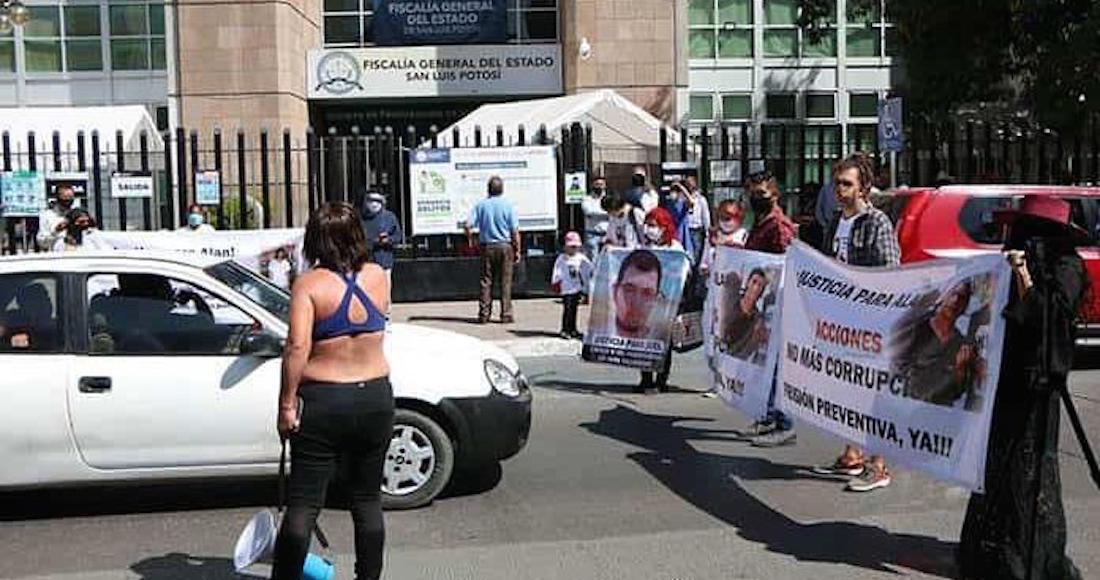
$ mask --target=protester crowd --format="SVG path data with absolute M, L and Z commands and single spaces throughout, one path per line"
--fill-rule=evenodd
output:
M 265 272 L 276 285 L 293 290 L 278 430 L 293 443 L 289 508 L 276 547 L 275 577 L 298 577 L 331 470 L 333 453 L 344 453 L 358 474 L 352 484 L 358 575 L 375 578 L 380 573 L 383 532 L 378 496 L 380 469 L 394 409 L 382 343 L 389 307 L 395 246 L 404 242 L 404 233 L 382 194 L 363 190 L 361 207 L 329 203 L 313 214 L 305 232 L 304 257 L 312 271 L 297 277 L 287 249 L 277 249 L 265 264 Z M 1079 578 L 1065 552 L 1065 527 L 1057 460 L 1059 410 L 1056 398 L 1071 367 L 1073 320 L 1087 287 L 1083 267 L 1073 248 L 1083 240 L 1064 200 L 1027 198 L 1019 210 L 1001 217 L 1009 231 L 1007 248 L 1013 276 L 1001 380 L 994 407 L 984 493 L 973 494 L 964 523 L 959 560 L 962 573 L 969 578 Z M 679 309 L 698 308 L 700 293 L 722 247 L 782 255 L 801 232 L 782 208 L 779 182 L 768 170 L 748 175 L 740 198 L 721 200 L 713 209 L 693 176 L 656 190 L 643 168 L 635 169 L 627 191 L 616 192 L 598 175 L 582 201 L 584 231 L 566 233 L 551 275 L 551 288 L 562 297 L 561 338 L 581 339 L 577 312 L 590 293 L 600 254 L 609 249 L 670 251 L 684 253 L 692 268 Z M 894 268 L 900 265 L 898 238 L 890 218 L 870 202 L 877 173 L 871 158 L 857 153 L 838 162 L 816 201 L 817 250 L 840 263 L 866 268 Z M 492 318 L 492 287 L 500 286 L 500 322 L 515 322 L 511 298 L 513 269 L 523 256 L 519 224 L 503 180 L 496 176 L 487 182 L 487 196 L 473 207 L 464 228 L 469 245 L 480 248 L 480 291 L 477 322 L 484 324 Z M 76 250 L 96 227 L 95 218 L 78 206 L 72 186 L 60 185 L 53 203 L 41 214 L 36 241 L 42 251 Z M 888 487 L 894 478 L 886 458 L 848 444 L 837 456 L 812 469 L 818 474 L 847 477 L 846 490 L 863 493 Z M 778 380 L 772 380 L 766 412 L 739 433 L 757 448 L 796 444 L 793 420 L 777 407 Z M 673 354 L 670 343 L 658 368 L 641 372 L 637 392 L 668 391 Z M 622 261 L 619 277 L 643 276 L 661 266 L 635 251 Z M 190 205 L 182 232 L 197 235 L 213 232 L 202 206 Z M 1038 361 L 1040 318 L 1054 327 L 1046 332 L 1058 337 L 1053 360 Z M 750 303 L 737 321 L 749 326 L 759 314 Z M 1046 259 L 1030 251 L 1035 238 L 1047 240 Z M 302 399 L 315 408 L 304 420 L 299 414 Z M 344 414 L 340 405 L 355 405 L 359 416 Z M 351 424 L 376 427 L 353 435 Z M 744 294 L 754 286 L 749 274 Z

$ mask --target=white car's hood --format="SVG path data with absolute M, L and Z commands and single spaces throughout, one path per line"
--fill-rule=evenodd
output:
M 487 396 L 491 390 L 484 369 L 484 360 L 491 359 L 498 360 L 514 372 L 519 372 L 519 365 L 510 354 L 490 342 L 454 332 L 407 324 L 395 323 L 388 327 L 385 343 L 385 352 L 390 364 L 395 396 L 420 399 L 434 403 L 442 398 Z

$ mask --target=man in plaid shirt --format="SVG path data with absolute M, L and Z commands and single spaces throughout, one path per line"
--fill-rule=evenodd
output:
M 897 267 L 900 263 L 900 249 L 893 225 L 888 216 L 870 204 L 869 197 L 874 175 L 873 162 L 864 154 L 857 153 L 837 163 L 832 171 L 838 208 L 826 229 L 822 248 L 825 253 L 847 264 L 869 267 Z M 847 485 L 848 490 L 864 492 L 888 486 L 892 480 L 883 456 L 873 456 L 867 459 L 859 448 L 849 445 L 833 464 L 814 468 L 817 473 L 853 476 Z

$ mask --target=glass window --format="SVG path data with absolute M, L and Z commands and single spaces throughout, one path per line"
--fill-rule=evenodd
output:
M 5 37 L 0 37 L 0 72 L 15 72 L 15 50 L 14 41 Z
M 164 38 L 151 38 L 151 68 L 155 70 L 166 70 L 166 50 Z
M 122 5 L 114 4 L 109 7 L 110 31 L 111 36 L 128 36 L 143 35 L 148 34 L 146 14 L 146 4 L 136 4 Z
M 689 101 L 689 115 L 691 120 L 711 120 L 714 118 L 713 103 L 713 99 L 712 95 L 707 94 L 705 95 L 691 95 Z
M 24 27 L 24 36 L 29 37 L 60 37 L 60 18 L 58 6 L 33 6 L 29 7 L 30 14 L 31 18 Z
M 849 1 L 847 4 L 847 22 L 855 24 L 863 24 L 878 23 L 881 18 L 881 8 L 878 2 L 873 3 L 870 11 L 860 14 L 859 9 L 861 8 L 860 3 Z
M 26 40 L 24 44 L 26 66 L 27 72 L 62 72 L 61 43 L 57 40 Z
M 749 25 L 753 24 L 752 8 L 752 4 L 751 0 L 717 0 L 717 24 L 724 24 Z
M 899 46 L 899 41 L 897 31 L 897 29 L 893 27 L 889 27 L 885 29 L 885 43 L 884 52 L 885 56 L 894 57 L 900 55 Z
M 112 65 L 115 70 L 145 70 L 149 68 L 149 48 L 147 39 L 111 39 L 111 53 Z
M 753 55 L 753 32 L 751 28 L 746 29 L 724 30 L 719 30 L 718 35 L 718 56 L 721 58 L 751 58 Z
M 850 94 L 849 115 L 852 117 L 877 117 L 878 113 L 878 96 L 875 94 Z
M 835 29 L 830 29 L 824 32 L 822 37 L 815 42 L 811 40 L 804 31 L 805 40 L 803 56 L 810 57 L 835 57 L 837 54 L 837 33 Z
M 149 4 L 149 18 L 150 34 L 155 35 L 165 35 L 164 7 L 162 4 Z
M 752 118 L 752 99 L 751 95 L 722 95 L 722 118 L 726 120 L 747 120 Z
M 521 12 L 523 25 L 520 38 L 532 40 L 556 40 L 557 36 L 557 12 L 543 10 L 541 11 L 533 11 Z
M 88 323 L 89 351 L 94 354 L 225 355 L 239 354 L 241 342 L 253 329 L 256 321 L 232 304 L 194 285 L 152 274 L 98 274 L 88 278 Z
M 60 303 L 58 279 L 49 274 L 8 274 L 0 276 L 0 352 L 15 353 L 56 352 L 64 349 L 64 335 L 62 331 L 62 320 L 58 308 Z
M 326 16 L 324 19 L 324 26 L 325 42 L 329 44 L 360 44 L 360 20 L 359 16 Z
M 690 25 L 706 25 L 713 24 L 714 20 L 714 4 L 713 0 L 690 0 L 688 8 Z
M 806 96 L 806 116 L 809 118 L 831 118 L 835 117 L 835 100 L 833 95 L 829 94 L 811 94 Z
M 690 58 L 702 58 L 711 59 L 715 57 L 715 34 L 713 30 L 691 30 L 689 36 L 689 54 Z
M 872 27 L 860 27 L 858 28 L 849 28 L 847 32 L 847 55 L 850 57 L 874 57 L 879 55 L 879 29 Z
M 799 11 L 799 0 L 765 0 L 764 6 L 765 18 L 766 23 L 770 25 L 793 25 L 797 22 Z
M 103 69 L 101 45 L 100 40 L 96 38 L 91 40 L 86 39 L 70 40 L 65 40 L 66 67 L 67 71 L 97 71 Z
M 289 295 L 283 290 L 273 285 L 269 281 L 250 270 L 242 267 L 233 262 L 223 262 L 205 269 L 208 274 L 246 297 L 284 321 L 288 321 L 289 315 Z
M 977 196 L 968 198 L 959 213 L 959 223 L 962 228 L 975 243 L 984 244 L 995 244 L 999 245 L 1003 243 L 1003 227 L 993 220 L 994 212 L 998 210 L 1014 209 L 1017 203 L 1015 199 L 1011 197 Z
M 769 29 L 764 31 L 764 54 L 768 57 L 798 57 L 798 33 L 797 29 Z
M 324 0 L 324 11 L 329 12 L 355 12 L 359 10 L 359 0 Z
M 70 6 L 66 5 L 64 10 L 65 28 L 65 33 L 66 37 L 75 37 L 100 36 L 100 17 L 99 6 L 91 5 L 76 5 Z
M 766 116 L 770 119 L 792 119 L 796 118 L 796 102 L 795 95 L 791 94 L 782 94 L 778 95 L 767 95 L 766 100 Z

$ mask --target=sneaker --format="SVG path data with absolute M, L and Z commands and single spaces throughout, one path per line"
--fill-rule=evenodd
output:
M 811 470 L 815 473 L 825 475 L 844 475 L 854 477 L 860 476 L 865 470 L 863 461 L 852 461 L 843 456 L 837 458 L 833 464 L 825 466 L 814 466 Z
M 887 468 L 880 468 L 872 465 L 862 471 L 863 473 L 849 481 L 846 487 L 847 490 L 855 492 L 867 492 L 890 485 L 892 479 Z
M 797 436 L 793 429 L 779 429 L 777 428 L 769 433 L 751 438 L 750 442 L 752 446 L 757 447 L 768 448 L 794 444 Z
M 749 426 L 748 429 L 738 431 L 737 434 L 742 437 L 753 438 L 766 435 L 778 429 L 778 425 L 770 419 L 766 419 L 761 421 L 756 421 Z

